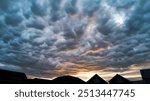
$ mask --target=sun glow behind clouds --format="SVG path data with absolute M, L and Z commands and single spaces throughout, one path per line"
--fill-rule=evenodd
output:
M 120 25 L 124 25 L 126 12 L 121 12 L 117 10 L 117 9 L 112 6 L 108 5 L 108 3 L 103 1 L 103 6 L 104 6 L 106 11 L 109 12 L 110 15 L 114 22 L 120 26 Z
M 125 20 L 125 17 L 123 15 L 117 14 L 115 15 L 114 16 L 114 21 L 119 25 L 123 25 Z
M 90 78 L 96 74 L 97 74 L 101 77 L 107 81 L 108 81 L 117 74 L 119 74 L 126 78 L 137 80 L 140 80 L 141 78 L 141 76 L 139 72 L 133 71 L 131 73 L 127 71 L 121 72 L 112 72 L 114 71 L 110 72 L 105 72 L 93 71 L 89 72 L 91 71 L 87 72 L 79 72 L 78 74 L 74 75 L 72 75 L 80 78 L 86 81 L 90 79 Z
M 141 80 L 141 75 L 139 70 L 145 67 L 141 66 L 139 66 L 133 65 L 131 66 L 125 70 L 125 69 L 123 70 L 116 68 L 103 69 L 95 70 L 88 71 L 82 72 L 83 71 L 76 73 L 78 74 L 72 75 L 78 77 L 86 81 L 90 79 L 90 78 L 96 74 L 97 74 L 105 80 L 108 81 L 117 74 L 121 75 L 126 78 L 133 80 Z

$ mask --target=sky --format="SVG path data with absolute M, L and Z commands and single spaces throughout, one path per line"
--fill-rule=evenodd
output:
M 84 80 L 88 80 L 92 76 L 95 74 L 98 74 L 105 79 L 108 80 L 116 74 L 120 74 L 128 78 L 136 79 L 140 79 L 140 69 L 150 68 L 150 0 L 0 0 L 0 69 L 4 69 L 9 70 L 22 72 L 26 73 L 29 78 L 41 78 L 52 79 L 59 76 L 70 75 L 74 76 L 79 77 Z

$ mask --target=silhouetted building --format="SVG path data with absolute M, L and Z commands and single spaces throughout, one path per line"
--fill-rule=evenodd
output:
M 84 84 L 85 82 L 79 78 L 71 76 L 61 76 L 63 77 L 59 77 L 52 80 L 52 83 L 55 84 Z
M 26 83 L 27 79 L 26 75 L 23 73 L 11 71 L 5 70 L 0 69 L 0 83 Z
M 143 80 L 139 80 L 135 81 L 132 81 L 133 84 L 145 84 L 145 81 Z
M 29 84 L 52 84 L 52 81 L 50 80 L 42 79 L 37 78 L 33 79 L 28 79 L 27 82 Z
M 118 74 L 114 76 L 109 82 L 111 84 L 132 84 L 132 82 Z
M 87 81 L 88 84 L 109 84 L 103 79 L 99 76 L 100 75 L 95 74 L 92 78 Z
M 150 84 L 150 69 L 142 69 L 144 70 L 140 70 L 142 77 L 142 79 L 146 82 L 144 83 Z

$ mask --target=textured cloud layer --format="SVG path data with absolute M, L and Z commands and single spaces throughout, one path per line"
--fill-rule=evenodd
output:
M 42 76 L 51 75 L 51 77 L 59 75 L 69 74 L 73 73 L 74 74 L 78 72 L 82 69 L 88 70 L 110 68 L 127 68 L 135 64 L 145 63 L 145 62 L 150 60 L 150 0 L 0 0 L 0 64 L 1 62 L 0 68 L 12 69 L 15 70 L 22 71 L 32 76 Z M 58 71 L 64 68 L 61 73 Z M 75 68 L 78 70 L 72 69 L 70 70 L 70 68 Z

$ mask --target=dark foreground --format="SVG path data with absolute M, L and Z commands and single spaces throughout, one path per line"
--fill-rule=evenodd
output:
M 18 72 L 11 71 L 5 70 L 1 70 L 0 68 L 0 83 L 3 84 L 150 84 L 150 69 L 140 70 L 142 78 L 142 80 L 136 81 L 131 81 L 125 78 L 118 74 L 117 74 L 110 80 L 108 82 L 106 81 L 98 75 L 96 74 L 86 82 L 82 80 L 79 78 L 71 76 L 64 76 L 56 78 L 52 80 L 41 79 L 37 78 L 33 79 L 28 79 L 26 75 L 26 74 Z

